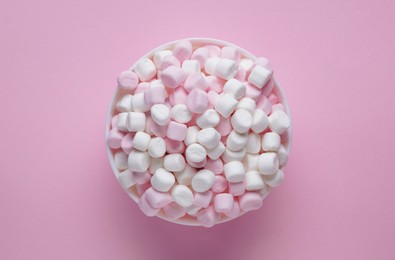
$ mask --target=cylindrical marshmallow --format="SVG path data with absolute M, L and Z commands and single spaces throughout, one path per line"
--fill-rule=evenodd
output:
M 165 85 L 170 88 L 175 88 L 185 81 L 185 78 L 186 80 L 188 74 L 182 69 L 176 66 L 169 66 L 160 73 L 160 78 Z
M 285 112 L 278 110 L 276 111 L 275 111 L 270 115 L 268 119 L 269 123 L 269 126 L 272 131 L 277 133 L 280 134 L 284 133 L 290 126 L 290 121 L 288 116 Z
M 179 123 L 174 121 L 170 121 L 167 131 L 167 137 L 170 139 L 178 141 L 184 141 L 187 131 L 187 126 L 184 124 Z
M 184 169 L 181 171 L 174 172 L 174 174 L 176 178 L 178 183 L 181 184 L 185 185 L 190 186 L 192 181 L 193 176 L 196 174 L 197 170 L 193 167 L 192 167 L 188 164 L 186 164 Z
M 155 53 L 153 59 L 154 63 L 158 68 L 158 64 L 160 64 L 165 57 L 169 55 L 172 55 L 172 51 L 168 50 L 161 50 L 163 51 L 159 51 Z
M 141 151 L 145 151 L 147 150 L 151 139 L 150 135 L 145 132 L 140 131 L 136 133 L 133 139 L 133 148 L 138 150 Z
M 208 159 L 205 166 L 205 169 L 207 169 L 211 171 L 215 174 L 218 175 L 223 173 L 223 163 L 221 159 L 217 159 L 213 160 L 214 159 Z
M 246 88 L 243 82 L 238 81 L 240 80 L 234 79 L 229 79 L 225 84 L 223 90 L 224 93 L 231 94 L 235 99 L 239 99 L 243 97 L 245 95 L 246 89 Z
M 119 131 L 127 132 L 127 120 L 128 114 L 127 112 L 123 112 L 119 114 L 118 113 L 117 122 L 117 127 Z
M 131 90 L 135 89 L 137 85 L 139 80 L 137 75 L 132 71 L 125 71 L 121 73 L 120 74 L 117 79 L 118 85 L 119 87 L 124 89 Z
M 233 151 L 238 151 L 242 149 L 247 145 L 248 139 L 248 135 L 246 134 L 242 134 L 238 133 L 235 131 L 231 131 L 231 132 L 228 136 L 226 143 L 227 148 Z
M 204 68 L 206 73 L 211 75 L 215 75 L 215 69 L 217 64 L 219 60 L 219 58 L 217 57 L 211 57 L 206 60 Z
M 206 92 L 199 89 L 193 89 L 189 94 L 187 98 L 187 104 L 188 108 L 191 112 L 200 114 L 204 112 L 208 107 L 208 96 Z
M 277 153 L 279 162 L 279 164 L 281 167 L 286 165 L 288 157 L 288 152 L 284 146 L 282 145 L 280 145 L 280 147 Z
M 252 132 L 248 134 L 248 140 L 246 146 L 246 152 L 249 153 L 256 154 L 260 152 L 261 148 L 261 143 L 260 136 L 257 134 Z
M 160 209 L 155 208 L 151 205 L 149 203 L 146 199 L 145 195 L 144 195 L 139 199 L 138 204 L 138 205 L 141 211 L 146 215 L 151 217 L 157 215 Z
M 171 196 L 174 202 L 183 207 L 188 207 L 192 206 L 192 205 L 194 198 L 193 192 L 186 186 L 184 185 L 175 185 L 172 190 L 171 192 Z
M 250 191 L 259 190 L 263 188 L 264 187 L 264 183 L 262 177 L 262 175 L 257 171 L 248 171 L 246 174 L 245 178 L 246 186 L 246 190 Z
M 234 198 L 231 194 L 227 193 L 220 193 L 222 194 L 217 194 L 214 199 L 214 208 L 216 212 L 221 213 L 229 213 L 232 211 L 234 202 Z
M 192 113 L 190 112 L 185 104 L 177 104 L 171 108 L 171 118 L 176 121 L 180 123 L 185 123 L 189 122 L 192 118 Z
M 218 113 L 213 109 L 208 109 L 196 119 L 196 124 L 201 128 L 206 128 L 215 127 L 220 121 L 220 117 Z
M 132 106 L 134 111 L 137 112 L 146 112 L 150 110 L 150 106 L 145 102 L 144 92 L 141 92 L 134 95 L 133 94 L 132 101 Z
M 238 66 L 238 64 L 233 60 L 222 58 L 220 58 L 216 64 L 215 66 L 214 75 L 215 75 L 223 79 L 228 80 L 234 77 L 237 72 Z
M 256 65 L 252 70 L 248 78 L 248 81 L 257 87 L 261 89 L 263 88 L 263 87 L 268 81 L 271 77 L 273 72 L 259 65 Z
M 173 174 L 162 168 L 158 168 L 160 169 L 157 169 L 151 179 L 151 184 L 154 189 L 161 192 L 168 192 L 171 188 L 175 182 L 175 178 Z
M 220 52 L 220 57 L 223 58 L 234 60 L 234 61 L 239 62 L 241 57 L 240 51 L 236 48 L 231 46 L 226 46 L 222 48 Z
M 208 190 L 213 186 L 215 181 L 215 177 L 214 173 L 209 170 L 204 169 L 199 171 L 198 171 L 192 179 L 192 188 L 197 192 L 204 192 Z
M 224 117 L 226 118 L 230 116 L 236 108 L 238 103 L 238 101 L 230 94 L 225 94 L 221 96 L 220 96 L 216 103 L 215 110 Z
M 207 153 L 205 148 L 202 145 L 195 143 L 188 146 L 185 152 L 186 159 L 188 162 L 192 162 L 197 163 L 204 161 L 206 158 Z
M 225 151 L 225 147 L 223 143 L 221 142 L 219 142 L 217 146 L 211 149 L 207 149 L 207 155 L 210 159 L 215 160 L 216 160 L 221 157 L 221 156 L 224 152 Z
M 150 164 L 150 157 L 148 153 L 135 150 L 129 154 L 128 161 L 128 165 L 130 170 L 134 172 L 146 172 Z
M 239 199 L 240 207 L 243 211 L 247 212 L 248 211 L 255 210 L 259 208 L 263 205 L 263 203 L 262 199 L 258 193 L 254 192 L 247 192 L 240 196 Z
M 258 134 L 264 131 L 269 125 L 268 117 L 264 111 L 260 109 L 257 109 L 254 111 L 252 124 L 251 128 L 253 132 L 258 133 Z
M 198 223 L 205 227 L 211 227 L 215 225 L 219 218 L 219 214 L 215 212 L 215 211 L 212 205 L 210 207 L 203 209 L 198 212 L 196 216 Z
M 233 115 L 231 119 L 231 123 L 233 127 L 234 131 L 235 131 L 242 134 L 245 133 L 247 133 L 252 125 L 252 117 L 250 113 L 246 110 L 242 109 L 237 109 Z
M 272 187 L 276 187 L 280 185 L 282 182 L 284 178 L 284 174 L 282 170 L 278 170 L 275 174 L 267 176 L 264 176 L 265 182 L 268 185 Z
M 262 138 L 262 150 L 266 152 L 270 151 L 273 152 L 277 152 L 280 147 L 281 143 L 281 139 L 279 134 L 272 132 L 267 132 L 269 133 L 265 133 Z
M 245 176 L 245 170 L 243 164 L 239 161 L 232 161 L 224 165 L 224 173 L 226 177 L 226 179 L 230 182 L 240 182 L 244 180 Z
M 187 146 L 194 143 L 197 143 L 197 136 L 199 131 L 200 131 L 198 127 L 196 126 L 190 126 L 192 127 L 188 127 L 184 141 L 185 145 L 187 145 Z
M 121 98 L 118 102 L 116 106 L 117 111 L 122 112 L 129 112 L 133 111 L 132 103 L 133 95 L 127 94 Z
M 127 189 L 136 184 L 133 178 L 132 177 L 132 172 L 128 169 L 123 171 L 118 175 L 118 180 L 121 185 L 124 189 Z
M 176 43 L 172 51 L 174 56 L 181 62 L 182 62 L 185 60 L 190 58 L 192 53 L 192 44 L 187 40 L 181 40 Z
M 277 172 L 279 168 L 279 163 L 278 158 L 276 153 L 272 152 L 265 152 L 259 156 L 258 164 L 258 168 L 261 174 L 265 175 L 269 175 L 273 174 Z
M 182 69 L 189 75 L 193 75 L 198 73 L 199 71 L 200 73 L 200 65 L 199 61 L 195 60 L 185 60 L 182 64 Z
M 170 111 L 168 107 L 166 105 L 162 104 L 156 104 L 151 107 L 151 117 L 155 123 L 156 123 L 161 126 L 169 124 L 170 120 Z
M 256 107 L 256 102 L 252 99 L 248 97 L 243 97 L 245 98 L 240 99 L 238 104 L 237 109 L 244 109 L 248 111 L 252 115 L 253 115 Z
M 207 48 L 201 47 L 199 48 L 197 48 L 192 54 L 191 59 L 200 61 L 199 62 L 201 67 L 204 67 L 206 61 L 210 56 L 210 54 Z
M 117 152 L 116 152 L 114 156 L 114 162 L 117 168 L 121 171 L 122 171 L 128 168 L 128 155 L 121 151 Z
M 242 161 L 246 153 L 246 150 L 244 149 L 242 149 L 238 151 L 233 151 L 227 148 L 226 148 L 221 157 L 222 160 L 226 163 L 236 160 L 237 161 Z
M 145 196 L 150 205 L 155 208 L 161 208 L 171 203 L 172 199 L 171 195 L 169 193 L 159 192 L 154 189 L 154 188 L 151 187 L 145 191 Z
M 140 79 L 142 81 L 148 81 L 154 77 L 156 73 L 156 69 L 155 65 L 152 61 L 152 60 L 148 58 L 145 58 L 142 60 L 137 64 L 136 65 L 134 69 L 137 75 Z
M 228 183 L 225 177 L 221 175 L 216 175 L 214 184 L 211 189 L 212 189 L 213 192 L 218 193 L 224 192 L 227 189 Z M 207 169 L 206 167 L 205 169 Z
M 259 154 L 253 154 L 247 153 L 244 158 L 243 160 L 243 164 L 245 168 L 247 171 L 254 170 L 258 170 L 258 166 Z
M 214 128 L 210 127 L 211 128 L 207 128 L 200 130 L 197 136 L 197 141 L 202 145 L 208 149 L 212 149 L 216 147 L 219 144 L 221 137 L 220 135 Z
M 167 217 L 168 217 L 172 219 L 177 219 L 183 217 L 186 213 L 186 212 L 185 208 L 180 206 L 174 202 L 172 202 L 163 208 L 163 210 Z
M 166 155 L 164 159 L 164 167 L 167 171 L 174 172 L 182 171 L 185 167 L 186 163 L 184 158 L 182 154 L 168 154 L 170 155 Z
M 210 190 L 205 191 L 207 192 L 201 192 L 203 193 L 197 192 L 195 193 L 193 205 L 197 207 L 203 208 L 207 208 L 209 206 L 212 199 L 213 192 Z
M 156 158 L 162 157 L 165 154 L 166 150 L 166 145 L 164 139 L 160 137 L 155 137 L 150 140 L 148 148 L 148 152 L 151 157 Z

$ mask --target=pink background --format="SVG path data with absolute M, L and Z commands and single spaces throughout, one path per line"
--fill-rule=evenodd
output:
M 395 148 L 394 84 L 395 42 L 395 1 L 332 1 L 247 1 L 243 4 L 229 1 L 50 1 L 1 1 L 0 6 L 0 97 L 1 119 L 0 232 L 0 259 L 352 259 L 395 259 L 395 172 L 393 167 Z M 286 181 L 267 198 L 262 209 L 211 229 L 184 227 L 144 216 L 117 183 L 111 172 L 104 145 L 104 126 L 107 107 L 114 90 L 116 76 L 149 50 L 166 42 L 185 37 L 212 37 L 232 42 L 258 55 L 265 55 L 273 62 L 276 76 L 286 92 L 293 114 L 294 137 L 292 153 L 286 172 Z

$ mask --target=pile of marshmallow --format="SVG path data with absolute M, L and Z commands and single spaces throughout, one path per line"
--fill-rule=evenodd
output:
M 271 66 L 265 58 L 259 58 L 254 61 L 242 56 L 239 49 L 231 46 L 222 47 L 214 45 L 193 46 L 189 40 L 182 40 L 175 43 L 171 49 L 158 51 L 151 57 L 140 60 L 132 69 L 122 72 L 118 78 L 118 90 L 112 113 L 111 128 L 107 137 L 108 145 L 111 149 L 114 162 L 119 172 L 119 182 L 127 191 L 137 195 L 139 208 L 148 216 L 158 215 L 176 222 L 185 219 L 207 227 L 241 215 L 246 212 L 260 208 L 263 200 L 272 187 L 278 186 L 284 178 L 282 168 L 286 163 L 288 155 L 287 145 L 290 125 L 290 120 L 279 98 L 273 91 L 275 84 Z

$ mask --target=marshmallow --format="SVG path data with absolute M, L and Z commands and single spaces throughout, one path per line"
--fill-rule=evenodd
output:
M 226 148 L 224 152 L 221 157 L 222 160 L 226 163 L 236 160 L 237 161 L 242 161 L 246 153 L 246 150 L 244 149 L 242 149 L 238 151 L 233 151 L 227 148 Z
M 233 195 L 234 196 L 239 196 L 245 193 L 245 181 L 243 181 L 239 182 L 229 183 L 229 187 L 228 189 L 229 193 Z
M 164 207 L 170 203 L 172 202 L 172 198 L 170 194 L 169 193 L 159 192 L 154 189 L 154 188 L 151 187 L 147 189 L 144 194 L 146 199 L 152 207 L 156 208 L 160 208 Z
M 133 138 L 134 134 L 130 133 L 127 133 L 122 139 L 121 143 L 121 147 L 124 153 L 129 154 L 133 149 Z
M 117 81 L 119 87 L 123 89 L 130 90 L 131 90 L 135 89 L 138 83 L 138 76 L 132 71 L 125 71 L 119 74 Z
M 201 209 L 201 207 L 199 207 L 192 205 L 192 206 L 185 208 L 187 212 L 187 213 L 189 216 L 193 216 L 196 217 L 196 216 Z
M 212 149 L 214 148 L 219 144 L 221 136 L 220 135 L 214 128 L 207 128 L 200 130 L 197 136 L 197 141 L 206 148 L 208 149 Z
M 246 91 L 245 96 L 250 98 L 254 100 L 254 101 L 258 101 L 262 94 L 262 91 L 263 90 L 259 89 L 250 83 L 248 83 L 244 86 L 246 86 Z
M 229 213 L 232 211 L 234 203 L 234 198 L 231 194 L 227 193 L 220 193 L 222 194 L 217 194 L 214 199 L 214 208 L 216 212 L 221 213 Z
M 225 213 L 226 216 L 232 219 L 237 217 L 241 215 L 241 211 L 238 201 L 234 201 L 233 207 L 231 211 L 227 213 Z
M 264 111 L 260 109 L 256 109 L 254 112 L 253 117 L 251 128 L 252 131 L 258 134 L 264 131 L 269 125 L 269 121 L 267 116 Z
M 213 109 L 208 109 L 196 119 L 196 124 L 201 128 L 211 128 L 216 126 L 220 121 L 220 117 L 218 113 Z
M 232 130 L 230 134 L 228 136 L 226 143 L 227 148 L 233 151 L 238 151 L 244 148 L 247 144 L 248 140 L 248 136 L 247 134 L 243 134 L 237 133 L 238 132 Z
M 249 171 L 246 173 L 245 180 L 246 186 L 246 190 L 249 191 L 259 190 L 263 188 L 264 187 L 264 183 L 262 177 L 262 175 L 257 171 Z
M 151 158 L 150 163 L 149 169 L 148 169 L 150 173 L 154 174 L 156 170 L 160 168 L 163 168 L 164 158 L 162 157 L 158 158 Z
M 288 152 L 284 146 L 282 145 L 280 145 L 280 147 L 278 151 L 277 152 L 279 163 L 279 164 L 281 167 L 286 165 L 288 157 Z
M 166 56 L 171 55 L 172 55 L 172 51 L 168 50 L 161 50 L 163 51 L 159 51 L 154 54 L 153 59 L 154 63 L 158 68 L 158 64 L 160 64 Z
M 241 57 L 240 51 L 234 47 L 230 46 L 226 46 L 222 48 L 220 52 L 220 57 L 223 58 L 234 60 L 234 61 L 239 62 Z
M 195 143 L 188 146 L 185 152 L 186 159 L 188 162 L 192 162 L 197 163 L 204 161 L 205 158 L 206 160 L 206 156 L 207 154 L 205 149 L 202 145 Z
M 171 55 L 168 55 L 163 58 L 163 60 L 158 64 L 158 68 L 161 72 L 162 71 L 171 66 L 174 66 L 179 68 L 181 67 L 181 63 L 180 62 L 175 56 Z M 158 76 L 159 78 L 160 76 L 160 72 Z
M 154 189 L 161 192 L 168 192 L 171 188 L 175 182 L 175 178 L 173 174 L 169 172 L 162 168 L 158 168 L 160 169 L 157 169 L 151 179 L 151 184 Z
M 136 133 L 133 139 L 133 148 L 141 151 L 145 151 L 147 150 L 151 139 L 150 135 L 144 132 L 140 131 Z
M 210 190 L 208 190 L 204 192 L 197 192 L 195 193 L 193 205 L 197 207 L 203 208 L 207 208 L 209 206 L 212 199 L 213 192 Z
M 140 185 L 148 183 L 151 178 L 151 174 L 149 172 L 145 171 L 143 172 L 132 172 L 132 177 L 135 182 Z
M 212 171 L 215 175 L 218 175 L 223 173 L 223 163 L 221 159 L 217 159 L 213 160 L 214 159 L 208 159 L 205 166 L 205 169 Z
M 221 157 L 221 156 L 224 152 L 225 151 L 225 147 L 223 143 L 221 142 L 219 142 L 217 146 L 211 149 L 207 149 L 207 155 L 210 159 L 215 160 L 216 160 Z
M 193 75 L 198 73 L 199 71 L 200 73 L 200 65 L 199 61 L 195 60 L 185 60 L 182 64 L 182 69 L 189 75 Z
M 281 139 L 279 134 L 272 132 L 267 132 L 269 133 L 265 133 L 262 138 L 262 150 L 266 152 L 270 151 L 275 152 L 279 150 L 281 143 Z
M 268 59 L 264 57 L 259 57 L 255 60 L 255 64 L 258 64 L 262 66 L 271 71 L 272 71 L 272 66 Z
M 188 94 L 183 87 L 177 87 L 169 96 L 169 101 L 172 106 L 174 106 L 178 104 L 186 104 L 187 100 L 187 98 Z
M 219 58 L 217 57 L 212 57 L 206 60 L 204 68 L 206 73 L 211 75 L 215 75 L 215 69 L 217 64 L 219 60 Z
M 173 49 L 173 55 L 181 62 L 183 62 L 185 60 L 190 58 L 192 53 L 192 44 L 187 40 L 181 40 L 176 43 Z
M 200 129 L 196 126 L 190 126 L 192 127 L 188 127 L 184 141 L 185 145 L 187 145 L 187 146 L 194 143 L 197 143 L 197 137 L 199 130 Z
M 247 153 L 244 158 L 243 160 L 243 164 L 245 168 L 247 171 L 252 170 L 258 170 L 258 168 L 259 154 L 253 154 Z
M 226 136 L 232 131 L 232 127 L 229 118 L 220 117 L 220 121 L 219 123 L 216 127 L 217 131 L 222 135 L 220 136 Z
M 167 153 L 171 154 L 178 153 L 183 153 L 185 149 L 185 146 L 183 142 L 174 140 L 167 138 L 165 138 L 166 148 Z
M 210 56 L 210 54 L 207 48 L 201 47 L 199 48 L 197 48 L 192 54 L 191 59 L 194 60 L 198 60 L 200 64 L 200 67 L 202 67 L 204 66 L 206 61 Z
M 180 206 L 174 202 L 172 202 L 163 208 L 165 215 L 171 219 L 177 219 L 183 217 L 186 213 L 186 212 L 185 208 Z
M 144 94 L 144 92 L 141 92 L 134 95 L 133 94 L 132 101 L 132 106 L 134 111 L 137 112 L 145 112 L 149 111 L 150 107 L 149 106 L 145 101 Z
M 220 193 L 225 191 L 227 189 L 228 183 L 225 177 L 221 175 L 216 175 L 215 177 L 215 181 L 213 186 L 212 186 L 211 190 L 216 193 Z
M 176 66 L 169 66 L 161 72 L 160 77 L 160 78 L 165 85 L 166 86 L 170 88 L 175 88 L 181 84 L 183 82 L 184 82 L 187 77 L 187 73 L 182 69 Z
M 155 104 L 161 104 L 165 103 L 166 96 L 168 95 L 164 85 L 162 83 L 158 84 L 158 83 L 155 84 L 151 83 L 151 87 L 145 92 L 144 93 L 144 101 L 147 106 L 151 106 Z M 159 82 L 161 82 L 160 79 Z
M 152 135 L 154 135 L 158 137 L 162 137 L 162 138 L 166 137 L 167 133 L 167 130 L 168 126 L 166 125 L 163 126 L 159 125 L 155 122 L 153 120 L 150 116 L 147 120 L 146 128 L 148 129 L 147 132 Z
M 178 183 L 181 184 L 185 185 L 190 186 L 192 181 L 193 176 L 196 174 L 197 170 L 193 167 L 192 167 L 188 164 L 186 164 L 184 169 L 180 171 L 174 172 L 174 174 L 176 178 Z
M 285 112 L 285 110 L 284 106 L 280 103 L 272 105 L 272 111 L 280 110 L 281 111 Z
M 247 73 L 243 67 L 239 66 L 236 74 L 234 77 L 234 79 L 236 79 L 243 82 L 247 80 L 246 79 Z
M 215 76 L 207 76 L 206 79 L 208 83 L 209 89 L 209 90 L 213 91 L 217 93 L 221 93 L 223 91 L 223 87 L 226 81 L 222 79 Z
M 171 117 L 172 119 L 180 123 L 185 123 L 189 122 L 192 118 L 192 113 L 190 112 L 185 104 L 177 104 L 171 108 L 171 113 L 170 111 Z
M 206 48 L 208 50 L 211 57 L 214 56 L 219 56 L 221 51 L 221 48 L 219 46 L 211 44 L 212 45 L 205 45 L 204 48 Z
M 253 115 L 256 107 L 256 102 L 252 99 L 248 97 L 245 97 L 240 100 L 239 101 L 237 108 L 238 109 L 242 109 L 246 110 L 252 115 Z
M 245 95 L 246 89 L 245 85 L 243 83 L 236 79 L 229 79 L 225 84 L 223 90 L 224 93 L 231 94 L 235 99 L 239 99 L 243 97 Z
M 211 227 L 215 225 L 219 218 L 219 217 L 218 213 L 215 212 L 213 206 L 210 206 L 209 208 L 203 209 L 198 212 L 196 217 L 199 224 L 200 223 L 202 226 L 207 227 Z
M 258 164 L 258 168 L 262 175 L 269 175 L 273 174 L 277 172 L 279 168 L 279 163 L 278 158 L 276 153 L 272 152 L 268 152 L 261 154 L 259 157 Z
M 255 192 L 247 192 L 240 196 L 239 199 L 240 207 L 243 211 L 247 212 L 248 211 L 255 210 L 259 208 L 263 205 L 263 202 L 259 194 Z
M 268 81 L 271 77 L 273 72 L 259 65 L 256 65 L 252 70 L 248 78 L 248 82 L 252 83 L 254 85 L 260 89 L 264 88 L 263 87 Z
M 207 158 L 204 158 L 204 160 L 200 162 L 192 162 L 188 161 L 188 164 L 193 167 L 197 169 L 201 168 L 205 168 L 204 167 L 207 161 Z
M 134 172 L 146 172 L 150 164 L 150 157 L 148 153 L 134 150 L 129 154 L 128 161 L 128 165 L 130 170 Z
M 118 114 L 117 125 L 118 130 L 120 131 L 127 132 L 127 120 L 128 114 L 127 112 L 123 112 L 123 113 Z
M 193 74 L 187 77 L 184 83 L 184 88 L 189 92 L 190 92 L 194 89 L 200 89 L 204 91 L 208 88 L 208 82 L 204 74 L 202 73 L 195 73 L 197 74 Z
M 156 73 L 156 69 L 155 65 L 152 61 L 152 60 L 148 58 L 145 58 L 136 64 L 136 65 L 134 69 L 137 75 L 141 81 L 148 81 L 152 79 L 155 75 Z
M 110 148 L 115 149 L 117 149 L 121 147 L 121 143 L 122 139 L 123 138 L 125 134 L 121 132 L 116 128 L 112 128 L 114 129 L 111 129 L 107 137 L 107 142 Z
M 116 106 L 117 111 L 122 112 L 129 112 L 133 111 L 132 102 L 133 95 L 127 94 L 121 98 L 118 102 Z
M 223 79 L 228 80 L 234 77 L 237 72 L 238 66 L 238 65 L 235 61 L 228 59 L 220 58 L 215 65 L 214 74 L 215 75 Z
M 275 111 L 268 117 L 269 125 L 270 129 L 274 132 L 280 134 L 284 133 L 290 126 L 290 120 L 288 116 L 285 112 L 278 110 L 276 111 Z
M 220 96 L 219 95 L 219 94 L 211 90 L 208 93 L 209 106 L 208 107 L 210 108 L 214 108 Z
M 272 107 L 272 103 L 270 101 L 266 96 L 262 95 L 257 102 L 256 106 L 257 110 L 258 108 L 262 110 L 267 114 L 265 115 L 269 115 L 271 112 Z
M 192 179 L 192 188 L 197 192 L 204 192 L 208 190 L 213 186 L 215 181 L 215 177 L 214 173 L 209 170 L 204 169 L 197 172 Z
M 168 107 L 166 105 L 162 104 L 156 104 L 151 107 L 151 116 L 154 122 L 161 126 L 163 126 L 169 124 L 170 120 L 170 111 Z
M 168 154 L 170 155 L 166 155 L 164 159 L 164 167 L 167 171 L 174 172 L 182 171 L 185 167 L 186 163 L 184 158 L 182 154 Z
M 252 123 L 253 119 L 251 114 L 246 110 L 242 109 L 237 109 L 233 115 L 231 119 L 231 123 L 233 127 L 234 131 L 235 131 L 242 134 L 245 133 L 247 133 L 252 125 Z
M 178 141 L 182 141 L 185 139 L 187 131 L 187 126 L 184 124 L 179 123 L 174 121 L 171 121 L 169 124 L 167 132 L 167 137 L 170 139 Z
M 158 214 L 158 213 L 160 209 L 155 208 L 150 205 L 145 196 L 146 195 L 142 195 L 139 200 L 138 203 L 138 205 L 141 211 L 146 215 L 152 217 Z
M 253 133 L 249 133 L 246 147 L 246 151 L 247 153 L 251 153 L 256 154 L 260 152 L 261 148 L 261 143 L 260 136 L 257 134 Z
M 114 161 L 115 165 L 118 169 L 118 170 L 122 171 L 127 169 L 128 167 L 128 155 L 121 151 L 120 152 L 116 152 L 114 156 Z
M 254 63 L 251 59 L 244 58 L 240 60 L 240 66 L 244 68 L 247 71 L 249 71 L 252 67 Z
M 166 151 L 166 145 L 164 139 L 160 137 L 156 137 L 149 140 L 148 152 L 151 157 L 156 158 L 162 157 L 165 153 Z
M 245 176 L 245 170 L 243 164 L 239 161 L 232 161 L 230 162 L 225 164 L 224 167 L 224 173 L 226 177 L 226 179 L 230 182 L 240 182 L 244 180 Z
M 142 82 L 138 84 L 134 92 L 134 94 L 143 93 L 150 89 L 150 83 L 148 82 Z
M 194 200 L 194 196 L 192 192 L 187 186 L 183 185 L 175 185 L 171 192 L 171 196 L 174 202 L 183 207 L 188 207 L 192 206 L 193 200 Z
M 193 89 L 189 94 L 187 98 L 187 105 L 189 110 L 194 113 L 202 113 L 207 109 L 208 105 L 208 96 L 206 92 L 199 89 Z
M 221 96 L 220 96 L 216 103 L 215 110 L 224 117 L 226 118 L 230 116 L 236 108 L 238 103 L 238 101 L 230 94 L 225 94 Z
M 280 185 L 284 179 L 284 174 L 282 170 L 278 170 L 275 174 L 266 176 L 264 176 L 265 182 L 268 185 L 272 187 L 276 187 Z
M 121 186 L 125 189 L 127 189 L 131 187 L 136 184 L 132 177 L 132 172 L 129 170 L 123 170 L 118 176 L 118 180 Z

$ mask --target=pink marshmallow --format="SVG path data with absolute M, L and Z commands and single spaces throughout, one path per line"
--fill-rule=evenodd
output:
M 149 117 L 148 116 L 147 121 L 148 132 L 156 136 L 157 137 L 162 137 L 162 138 L 166 137 L 167 133 L 167 125 L 161 126 L 157 124 L 157 123 L 153 121 L 151 117 Z
M 197 49 L 192 53 L 191 59 L 194 60 L 198 60 L 200 64 L 200 67 L 203 68 L 207 59 L 210 57 L 210 54 L 207 48 L 202 47 Z
M 143 93 L 149 90 L 150 88 L 150 83 L 148 82 L 140 82 L 142 83 L 138 84 L 135 90 L 134 94 Z
M 133 90 L 137 85 L 139 80 L 137 75 L 132 71 L 125 71 L 119 74 L 117 81 L 119 87 L 125 89 L 129 90 Z
M 146 198 L 144 194 L 142 195 L 138 202 L 138 205 L 142 212 L 146 215 L 151 217 L 156 216 L 160 209 L 157 209 L 153 207 L 149 203 Z
M 250 83 L 248 82 L 247 81 L 245 85 L 246 87 L 245 97 L 248 97 L 254 100 L 255 101 L 257 101 L 261 95 L 262 91 Z
M 196 168 L 201 168 L 205 167 L 205 165 L 207 161 L 206 157 L 203 161 L 199 162 L 191 162 L 187 160 L 188 164 L 193 167 Z
M 187 126 L 184 124 L 173 121 L 171 121 L 168 126 L 167 133 L 167 137 L 170 139 L 178 141 L 183 141 L 185 138 L 187 130 Z
M 226 81 L 218 77 L 214 76 L 207 76 L 206 79 L 208 83 L 208 89 L 213 91 L 217 93 L 221 93 L 224 85 L 226 82 Z
M 209 91 L 208 94 L 209 106 L 207 107 L 211 108 L 215 108 L 215 106 L 220 96 L 219 95 L 219 94 L 213 91 Z
M 219 56 L 221 51 L 221 48 L 215 45 L 205 45 L 204 48 L 206 48 L 208 51 L 211 57 L 214 56 Z
M 111 120 L 111 128 L 113 128 L 117 127 L 117 122 L 119 117 L 118 113 L 117 115 L 113 116 Z
M 119 129 L 116 128 L 112 128 L 109 133 L 107 137 L 107 142 L 110 148 L 115 149 L 117 149 L 121 147 L 121 142 L 125 134 L 117 130 Z
M 213 192 L 218 193 L 224 192 L 227 188 L 228 186 L 228 182 L 224 176 L 220 175 L 216 175 L 214 184 L 211 189 L 212 189 Z
M 221 136 L 227 136 L 232 130 L 232 126 L 230 120 L 230 118 L 225 118 L 221 116 L 220 115 L 220 120 L 219 124 L 215 127 L 218 132 L 219 132 Z
M 159 87 L 152 88 L 152 87 L 148 90 L 146 91 L 144 95 L 144 99 L 145 103 L 149 106 L 151 106 L 155 104 L 161 104 L 165 103 L 166 95 L 166 91 L 164 87 L 165 86 L 157 86 Z
M 234 60 L 234 61 L 239 62 L 241 57 L 240 51 L 239 50 L 235 48 L 230 46 L 225 46 L 227 47 L 223 47 L 220 52 L 220 57 L 223 58 Z
M 185 145 L 184 142 L 180 141 L 173 140 L 168 138 L 165 138 L 166 149 L 167 153 L 171 154 L 178 153 L 183 153 L 185 149 Z
M 187 92 L 191 92 L 194 89 L 200 89 L 204 91 L 208 88 L 208 83 L 205 76 L 201 73 L 196 73 L 198 74 L 195 74 L 188 76 L 186 80 L 185 79 L 184 87 Z
M 132 179 L 138 184 L 144 184 L 150 181 L 151 177 L 151 175 L 147 171 L 145 172 L 132 172 Z
M 229 193 L 233 195 L 234 196 L 239 196 L 245 193 L 245 188 L 246 186 L 244 181 L 240 182 L 229 183 L 229 188 L 228 186 L 229 192 Z
M 193 205 L 197 207 L 206 208 L 209 206 L 212 199 L 213 193 L 213 192 L 209 190 L 201 193 L 197 192 L 196 191 L 194 198 Z
M 280 103 L 276 104 L 272 106 L 272 111 L 277 111 L 277 110 L 285 112 L 284 106 Z
M 177 219 L 182 217 L 186 214 L 186 210 L 185 208 L 180 206 L 174 202 L 172 202 L 164 207 L 163 210 L 166 216 L 172 219 Z
M 187 104 L 188 108 L 191 112 L 200 114 L 204 112 L 208 107 L 208 97 L 207 93 L 199 89 L 193 89 L 189 94 L 187 98 Z
M 169 96 L 169 101 L 172 106 L 174 106 L 177 104 L 186 104 L 187 100 L 188 93 L 186 91 L 183 87 L 177 87 Z
M 147 189 L 144 195 L 145 195 L 146 199 L 152 207 L 156 208 L 160 208 L 164 207 L 170 203 L 172 202 L 172 200 L 171 195 L 167 192 L 159 192 L 154 189 L 155 188 L 149 187 L 151 188 Z
M 234 200 L 233 206 L 231 211 L 224 214 L 230 218 L 235 218 L 239 216 L 240 216 L 241 212 L 240 206 L 238 201 L 236 200 Z
M 181 40 L 183 41 L 178 41 L 175 45 L 173 49 L 173 54 L 181 63 L 185 60 L 190 58 L 192 53 L 192 44 L 187 40 Z
M 179 86 L 180 84 L 184 82 L 187 77 L 187 73 L 182 69 L 178 67 L 174 66 L 170 66 L 161 72 L 160 76 L 160 80 L 161 79 L 164 85 L 170 88 L 175 88 Z
M 274 87 L 274 81 L 272 78 L 263 86 L 262 91 L 262 95 L 269 96 L 269 95 L 272 91 Z
M 166 55 L 168 56 L 165 56 L 158 66 L 158 68 L 161 72 L 162 71 L 171 66 L 181 67 L 181 63 L 180 62 L 175 56 L 171 55 Z
M 262 109 L 268 116 L 271 112 L 272 106 L 272 104 L 268 98 L 266 96 L 262 95 L 256 104 L 256 109 Z
M 259 208 L 263 205 L 263 201 L 259 193 L 253 192 L 247 192 L 240 196 L 239 199 L 240 207 L 243 211 L 247 212 L 248 211 L 255 210 Z
M 210 206 L 210 207 L 200 210 L 197 215 L 197 220 L 202 226 L 206 227 L 210 227 L 214 226 L 219 219 L 219 214 L 215 212 L 213 206 Z
M 132 133 L 127 133 L 123 138 L 121 142 L 121 147 L 124 152 L 124 153 L 129 154 L 133 149 L 133 140 L 134 134 Z
M 220 193 L 222 194 L 217 194 L 214 199 L 214 208 L 216 212 L 221 213 L 229 213 L 232 211 L 234 203 L 234 198 L 231 194 L 227 193 Z
M 245 69 L 241 66 L 239 66 L 238 70 L 235 76 L 233 77 L 236 79 L 242 82 L 246 81 L 247 73 Z
M 205 165 L 205 169 L 212 171 L 214 174 L 218 175 L 222 173 L 223 173 L 223 161 L 220 159 L 215 160 L 209 159 L 208 159 Z
M 268 98 L 271 102 L 273 105 L 278 104 L 279 102 L 279 98 L 273 93 L 271 93 L 268 97 Z

